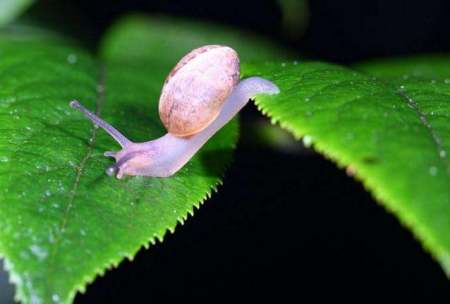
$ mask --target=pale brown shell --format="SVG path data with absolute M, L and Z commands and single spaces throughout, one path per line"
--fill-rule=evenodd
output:
M 229 47 L 217 45 L 208 45 L 193 50 L 182 58 L 179 62 L 173 69 L 167 78 L 163 87 L 159 102 L 159 112 L 161 120 L 169 133 L 179 137 L 185 137 L 190 136 L 199 132 L 208 126 L 218 115 L 223 103 L 239 81 L 239 59 L 236 51 Z

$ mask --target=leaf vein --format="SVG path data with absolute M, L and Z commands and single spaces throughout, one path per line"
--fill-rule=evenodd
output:
M 448 163 L 444 153 L 441 152 L 445 150 L 444 145 L 442 140 L 440 136 L 436 132 L 429 121 L 425 113 L 421 111 L 419 104 L 410 96 L 405 92 L 405 91 L 401 90 L 397 93 L 405 100 L 409 107 L 413 109 L 419 118 L 421 122 L 427 129 L 437 150 L 437 154 L 439 159 L 443 162 L 446 169 L 447 176 L 450 177 L 450 167 Z
M 73 206 L 73 203 L 76 197 L 81 178 L 87 162 L 91 156 L 96 140 L 98 127 L 97 129 L 93 124 L 91 131 L 91 135 L 88 141 L 88 147 L 85 156 L 81 160 L 79 166 L 76 168 L 77 172 L 74 183 L 70 192 L 69 198 L 64 210 L 63 217 L 59 226 L 57 234 L 54 244 L 52 247 L 49 264 L 50 268 L 49 274 L 53 273 L 51 268 L 55 265 L 53 263 L 63 235 L 68 222 L 69 214 Z M 97 89 L 96 108 L 96 114 L 99 115 L 101 111 L 101 109 L 104 99 L 104 89 Z M 98 82 L 99 88 L 103 88 L 105 79 L 104 69 L 100 68 L 99 78 Z

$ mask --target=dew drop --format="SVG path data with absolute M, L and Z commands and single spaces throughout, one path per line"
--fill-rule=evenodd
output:
M 41 261 L 47 258 L 48 254 L 47 250 L 37 245 L 31 245 L 29 248 L 33 255 L 34 255 L 39 259 L 37 260 Z
M 52 295 L 52 300 L 54 303 L 58 303 L 60 302 L 60 298 L 59 295 L 55 294 Z
M 444 80 L 445 85 L 446 84 L 450 84 L 450 79 L 448 78 Z
M 62 183 L 58 183 L 58 188 L 57 188 L 59 192 L 64 192 L 65 191 L 65 187 L 64 186 Z
M 304 135 L 302 139 L 303 145 L 308 148 L 311 147 L 313 140 L 313 138 L 312 137 L 308 135 Z
M 446 151 L 445 150 L 441 150 L 439 153 L 440 157 L 444 158 L 445 156 L 446 158 Z
M 5 163 L 9 161 L 9 158 L 6 156 L 0 156 L 0 162 L 5 162 Z
M 77 63 L 78 58 L 77 57 L 75 54 L 69 54 L 67 57 L 67 61 L 69 64 L 73 64 Z
M 433 166 L 432 165 L 429 169 L 429 171 L 430 175 L 435 176 L 436 176 L 438 171 L 437 167 Z
M 284 62 L 282 63 L 281 64 L 282 67 L 286 67 L 286 63 Z

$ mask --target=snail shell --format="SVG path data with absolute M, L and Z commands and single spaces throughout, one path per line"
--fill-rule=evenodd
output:
M 206 128 L 219 114 L 223 103 L 233 90 L 239 80 L 239 61 L 238 54 L 232 48 L 219 45 L 208 45 L 193 50 L 182 58 L 169 74 L 163 87 L 159 102 L 159 117 L 169 133 L 178 137 L 187 137 L 195 134 Z

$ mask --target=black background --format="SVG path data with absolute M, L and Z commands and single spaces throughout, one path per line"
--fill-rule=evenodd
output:
M 233 163 L 217 193 L 183 226 L 177 227 L 175 235 L 168 234 L 164 242 L 139 253 L 133 262 L 126 261 L 88 286 L 86 294 L 77 296 L 78 303 L 120 303 L 132 300 L 150 301 L 187 300 L 191 298 L 204 298 L 212 301 L 225 300 L 305 299 L 309 297 L 336 299 L 357 299 L 363 301 L 376 298 L 421 299 L 431 300 L 450 295 L 448 282 L 439 266 L 421 247 L 408 230 L 404 229 L 395 217 L 388 213 L 373 200 L 363 187 L 322 157 L 313 153 L 289 154 L 240 142 Z M 170 14 L 237 26 L 267 35 L 311 58 L 347 64 L 370 58 L 429 52 L 450 52 L 450 1 L 310 1 L 310 24 L 303 38 L 295 41 L 286 39 L 281 30 L 281 13 L 275 1 L 121 1 L 99 2 L 84 0 L 70 3 L 47 1 L 47 5 L 60 11 L 59 18 L 65 18 L 88 44 L 93 45 L 114 19 L 131 11 Z M 250 107 L 244 111 L 242 133 L 258 114 Z

